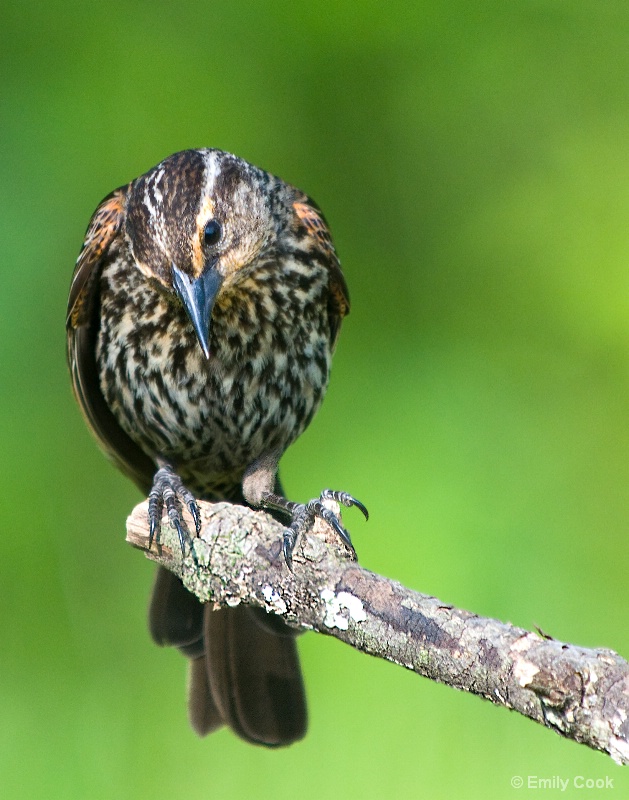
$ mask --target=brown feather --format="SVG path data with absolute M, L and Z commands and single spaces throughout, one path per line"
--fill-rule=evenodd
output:
M 115 190 L 105 197 L 94 213 L 88 226 L 81 251 L 78 257 L 71 284 L 68 303 L 66 327 L 75 329 L 85 324 L 89 324 L 95 290 L 104 258 L 113 247 L 120 232 L 124 217 L 124 205 L 129 186 L 124 186 Z
M 196 597 L 185 588 L 179 578 L 163 567 L 158 567 L 149 609 L 149 628 L 152 638 L 159 646 L 191 646 L 203 638 L 203 607 Z
M 327 223 L 322 213 L 315 203 L 309 198 L 304 202 L 294 202 L 293 208 L 304 226 L 317 243 L 322 251 L 328 256 L 329 286 L 328 310 L 332 339 L 332 347 L 336 344 L 342 320 L 350 311 L 349 292 L 332 239 Z
M 241 605 L 235 608 L 212 610 L 208 607 L 205 613 L 205 634 L 207 667 L 212 697 L 223 719 L 239 736 L 253 743 L 272 747 L 289 744 L 303 737 L 307 726 L 305 696 L 295 641 L 292 636 L 280 636 L 271 632 L 259 622 L 253 609 Z
M 72 278 L 66 319 L 67 353 L 74 392 L 85 420 L 108 458 L 146 493 L 150 488 L 154 464 L 122 429 L 106 403 L 99 386 L 98 370 L 95 359 L 95 341 L 99 316 L 98 288 L 102 266 L 118 249 L 124 215 L 124 203 L 128 187 L 120 187 L 107 196 L 97 208 L 90 221 Z
M 224 723 L 223 718 L 215 703 L 210 689 L 205 656 L 190 659 L 188 691 L 188 713 L 191 726 L 198 735 L 203 737 L 222 727 Z

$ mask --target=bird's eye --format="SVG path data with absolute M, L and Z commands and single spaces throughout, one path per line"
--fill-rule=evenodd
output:
M 222 234 L 222 229 L 220 223 L 213 219 L 208 221 L 204 230 L 204 241 L 206 245 L 215 245 L 220 241 Z

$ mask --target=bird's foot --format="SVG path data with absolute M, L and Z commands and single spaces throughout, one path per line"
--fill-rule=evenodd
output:
M 292 556 L 299 537 L 311 527 L 317 517 L 323 520 L 331 526 L 343 542 L 355 553 L 349 533 L 343 526 L 337 514 L 325 505 L 325 500 L 332 500 L 347 507 L 355 506 L 363 513 L 366 519 L 370 516 L 365 506 L 350 494 L 344 492 L 324 489 L 319 498 L 314 499 L 305 504 L 287 503 L 286 510 L 292 515 L 292 524 L 284 530 L 282 549 L 287 566 L 292 573 Z
M 191 539 L 186 522 L 183 517 L 181 502 L 183 501 L 189 510 L 194 522 L 197 536 L 200 531 L 200 514 L 196 500 L 192 493 L 187 489 L 170 464 L 163 464 L 155 474 L 152 488 L 149 495 L 148 513 L 149 525 L 149 551 L 153 541 L 159 533 L 164 505 L 169 519 L 169 520 L 177 532 L 183 557 L 185 553 L 185 543 Z

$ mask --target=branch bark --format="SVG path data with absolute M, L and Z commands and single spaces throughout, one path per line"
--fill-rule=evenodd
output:
M 226 503 L 200 503 L 202 529 L 183 559 L 177 536 L 165 517 L 159 544 L 148 551 L 147 502 L 136 507 L 127 521 L 127 541 L 176 574 L 201 601 L 213 603 L 217 607 L 249 603 L 279 615 L 290 625 L 332 635 L 361 651 L 394 662 L 426 677 L 479 696 L 529 717 L 563 736 L 609 754 L 618 764 L 629 764 L 629 664 L 612 650 L 583 648 L 544 637 L 509 624 L 461 610 L 360 567 L 326 524 L 319 520 L 296 548 L 292 575 L 286 567 L 281 551 L 283 526 L 265 513 Z

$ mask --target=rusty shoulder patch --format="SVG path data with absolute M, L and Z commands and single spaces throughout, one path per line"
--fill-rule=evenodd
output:
M 89 298 L 93 283 L 98 274 L 98 266 L 119 232 L 122 224 L 127 187 L 121 187 L 106 197 L 97 208 L 89 224 L 75 269 L 71 286 L 68 307 L 67 323 L 69 327 L 75 328 L 86 321 L 89 310 Z
M 316 239 L 321 246 L 328 251 L 335 254 L 335 250 L 328 227 L 323 217 L 313 206 L 306 203 L 299 202 L 295 202 L 293 206 L 297 215 L 307 229 Z

